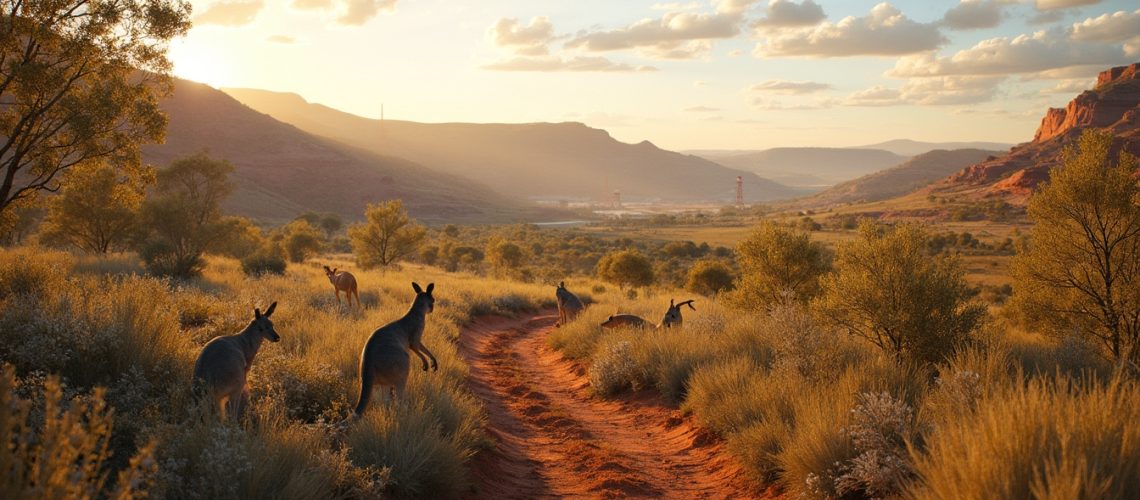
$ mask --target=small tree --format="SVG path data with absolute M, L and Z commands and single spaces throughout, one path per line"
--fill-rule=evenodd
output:
M 41 238 L 43 243 L 73 246 L 89 252 L 103 253 L 124 247 L 137 231 L 146 186 L 154 182 L 155 176 L 153 169 L 138 167 L 115 167 L 103 162 L 94 162 L 89 164 L 74 167 L 65 174 L 61 193 L 50 200 Z
M 514 243 L 500 239 L 494 239 L 488 244 L 486 254 L 486 260 L 495 268 L 508 270 L 517 268 L 521 265 L 525 255 L 521 247 Z
M 1108 133 L 1087 131 L 1081 136 L 1078 147 L 1069 146 L 1063 152 L 1062 165 L 1051 172 L 1051 180 L 1032 197 L 1028 206 L 1028 214 L 1036 223 L 1030 241 L 1014 260 L 1013 271 L 1016 281 L 1015 303 L 1032 324 L 1054 334 L 1062 335 L 1074 332 L 1095 339 L 1104 349 L 1107 357 L 1123 366 L 1127 361 L 1140 370 L 1140 288 L 1140 193 L 1134 173 L 1138 165 L 1134 156 L 1121 151 L 1114 166 L 1110 157 L 1113 139 Z
M 343 220 L 340 215 L 333 213 L 326 213 L 321 216 L 319 226 L 325 233 L 326 239 L 331 239 L 335 233 L 343 228 Z
M 963 279 L 963 273 L 955 259 L 929 256 L 926 252 L 925 234 L 915 226 L 905 225 L 892 228 L 882 228 L 869 220 L 860 224 L 861 240 L 839 245 L 834 272 L 821 278 L 822 293 L 817 302 L 825 318 L 852 334 L 863 338 L 897 358 L 929 362 L 938 362 L 975 329 L 986 311 L 982 305 L 970 303 L 972 292 Z
M 311 225 L 304 219 L 298 219 L 289 223 L 282 229 L 284 249 L 290 261 L 296 263 L 304 262 L 308 258 L 320 252 L 323 247 L 322 234 L 319 230 Z
M 140 252 L 149 269 L 154 273 L 180 277 L 189 277 L 197 274 L 203 265 L 201 256 L 212 249 L 226 236 L 226 226 L 221 214 L 220 203 L 234 189 L 228 177 L 234 168 L 228 161 L 211 159 L 203 153 L 173 161 L 170 166 L 158 172 L 155 193 L 143 204 L 144 221 L 151 231 Z
M 715 260 L 700 260 L 688 271 L 685 288 L 690 291 L 708 296 L 714 296 L 733 287 L 733 277 L 731 269 L 722 262 Z
M 170 63 L 167 57 L 167 43 L 184 34 L 190 27 L 190 4 L 180 0 L 106 0 L 95 2 L 84 0 L 0 0 L 0 180 L 0 215 L 16 201 L 34 196 L 37 192 L 56 189 L 60 174 L 77 165 L 105 159 L 115 167 L 138 164 L 140 144 L 162 140 L 167 119 L 159 108 L 159 97 L 168 93 Z
M 250 219 L 238 216 L 224 216 L 220 222 L 222 226 L 221 235 L 217 244 L 212 249 L 220 254 L 241 259 L 261 250 L 268 242 L 261 229 L 254 224 Z
M 607 254 L 600 259 L 597 266 L 597 274 L 599 278 L 618 284 L 620 288 L 648 286 L 654 283 L 654 276 L 652 263 L 646 257 L 636 250 L 630 249 Z
M 737 261 L 741 268 L 741 276 L 731 301 L 741 308 L 760 309 L 782 301 L 789 292 L 795 300 L 806 302 L 819 294 L 819 278 L 830 269 L 830 255 L 821 243 L 811 241 L 808 233 L 778 226 L 770 221 L 759 226 L 743 241 L 739 244 L 736 251 Z
M 426 229 L 413 221 L 405 211 L 401 200 L 392 200 L 374 205 L 369 203 L 365 212 L 366 222 L 350 226 L 348 232 L 359 265 L 367 269 L 379 266 L 387 266 L 404 257 L 415 252 L 426 235 Z

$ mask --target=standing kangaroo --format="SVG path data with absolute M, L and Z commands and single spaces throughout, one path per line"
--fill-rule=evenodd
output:
M 437 370 L 438 366 L 434 355 L 423 345 L 422 340 L 427 314 L 434 310 L 434 298 L 432 294 L 435 283 L 430 283 L 425 290 L 413 281 L 412 286 L 416 295 L 408 312 L 402 317 L 374 331 L 363 349 L 360 365 L 361 385 L 361 394 L 354 413 L 358 419 L 367 408 L 375 386 L 389 387 L 394 398 L 402 396 L 408 377 L 411 363 L 409 351 L 416 353 L 423 363 L 423 370 L 427 371 L 429 367 L 428 358 L 431 359 L 431 370 Z
M 658 328 L 668 328 L 672 326 L 681 326 L 683 321 L 681 313 L 681 306 L 688 305 L 693 310 L 695 311 L 695 307 L 691 306 L 694 300 L 689 300 L 683 301 L 674 305 L 674 299 L 670 299 L 670 305 L 664 316 L 662 321 L 658 326 Z
M 323 267 L 327 277 L 334 287 L 334 291 L 339 305 L 340 301 L 340 293 L 343 291 L 350 306 L 352 305 L 352 296 L 356 295 L 356 303 L 359 308 L 360 302 L 357 286 L 357 282 L 354 275 L 346 271 L 337 272 L 337 268 L 330 269 L 327 265 Z
M 559 319 L 554 326 L 558 327 L 566 324 L 581 312 L 584 308 L 582 301 L 565 287 L 565 282 L 560 282 L 556 290 L 556 299 Z
M 205 345 L 195 364 L 192 385 L 196 393 L 213 397 L 213 403 L 218 409 L 235 420 L 244 409 L 248 396 L 246 385 L 247 377 L 253 361 L 263 340 L 267 339 L 272 342 L 280 342 L 280 337 L 269 318 L 274 311 L 277 303 L 273 302 L 263 315 L 258 308 L 254 308 L 255 318 L 243 331 L 234 335 L 216 337 Z

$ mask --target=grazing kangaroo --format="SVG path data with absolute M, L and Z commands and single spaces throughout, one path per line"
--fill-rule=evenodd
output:
M 357 286 L 357 282 L 354 275 L 346 271 L 337 272 L 337 268 L 330 269 L 327 265 L 322 267 L 324 268 L 326 275 L 334 287 L 334 291 L 339 305 L 340 301 L 340 293 L 343 291 L 350 306 L 352 305 L 352 296 L 356 295 L 356 303 L 359 308 L 360 302 Z
M 584 308 L 582 301 L 565 287 L 565 281 L 559 283 L 556 292 L 556 299 L 559 319 L 554 326 L 558 327 L 566 324 L 580 313 Z
M 416 295 L 408 312 L 402 317 L 374 331 L 367 342 L 363 350 L 360 364 L 361 390 L 359 401 L 354 411 L 355 417 L 359 418 L 367 407 L 375 386 L 389 387 L 394 398 L 402 396 L 410 370 L 410 351 L 416 353 L 422 361 L 424 372 L 429 369 L 428 358 L 432 370 L 437 370 L 438 366 L 434 355 L 423 345 L 422 340 L 426 320 L 425 315 L 434 309 L 433 282 L 424 290 L 416 283 L 411 283 Z
M 651 326 L 649 322 L 638 316 L 630 314 L 615 314 L 610 316 L 607 320 L 601 323 L 601 326 L 605 328 L 614 329 L 622 327 L 647 328 Z
M 216 337 L 204 346 L 195 364 L 192 385 L 196 394 L 212 396 L 214 406 L 235 420 L 244 409 L 249 394 L 246 386 L 247 376 L 263 340 L 279 343 L 280 337 L 269 318 L 274 311 L 277 303 L 273 302 L 263 315 L 258 308 L 254 308 L 255 318 L 243 331 L 234 335 Z
M 681 313 L 681 306 L 688 305 L 691 309 L 695 311 L 695 307 L 691 306 L 694 300 L 689 300 L 683 301 L 674 305 L 674 300 L 670 299 L 670 305 L 664 316 L 662 321 L 658 328 L 667 328 L 673 326 L 681 327 L 683 320 Z

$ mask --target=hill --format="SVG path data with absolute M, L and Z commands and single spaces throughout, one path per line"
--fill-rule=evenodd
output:
M 211 156 L 228 160 L 235 165 L 236 190 L 222 205 L 227 212 L 270 222 L 286 221 L 307 210 L 335 212 L 350 219 L 360 219 L 367 203 L 400 197 L 413 216 L 429 222 L 508 222 L 533 215 L 537 210 L 520 201 L 510 200 L 468 180 L 433 171 L 407 160 L 379 155 L 310 134 L 251 109 L 222 92 L 205 85 L 177 79 L 173 94 L 161 104 L 169 118 L 165 144 L 143 147 L 144 162 L 161 166 L 176 158 L 205 150 Z
M 750 202 L 794 197 L 804 192 L 700 158 L 663 150 L 646 141 L 636 144 L 627 144 L 614 140 L 607 132 L 578 123 L 481 124 L 467 123 L 444 123 L 434 124 L 365 118 L 306 101 L 298 95 L 251 89 L 224 89 L 231 95 L 251 107 L 304 130 L 378 153 L 405 158 L 437 170 L 479 182 L 505 195 L 550 200 L 562 199 L 609 200 L 612 191 L 619 190 L 623 201 L 691 202 L 696 201 L 729 202 L 735 198 L 736 176 L 744 176 L 744 196 Z
M 965 142 L 924 142 L 905 139 L 898 139 L 875 144 L 855 147 L 861 149 L 876 149 L 889 151 L 896 154 L 906 156 L 916 156 L 936 150 L 949 150 L 971 149 L 1007 151 L 1014 145 L 1005 143 L 977 141 Z
M 897 166 L 842 183 L 824 191 L 800 200 L 799 206 L 817 207 L 845 203 L 855 203 L 879 201 L 907 194 L 980 161 L 1000 155 L 1001 151 L 974 149 L 960 149 L 956 150 L 934 150 L 916 156 Z
M 899 164 L 909 157 L 883 150 L 848 148 L 783 147 L 757 151 L 701 151 L 701 156 L 729 167 L 753 172 L 760 176 L 793 186 L 819 189 L 853 179 Z
M 999 197 L 1014 204 L 1024 204 L 1038 183 L 1048 179 L 1050 169 L 1059 163 L 1061 150 L 1069 144 L 1073 144 L 1085 129 L 1104 129 L 1115 135 L 1114 149 L 1140 155 L 1140 62 L 1127 66 L 1115 67 L 1100 73 L 1095 87 L 1080 94 L 1064 108 L 1052 108 L 1047 111 L 1032 141 L 1016 146 L 1008 154 L 975 164 L 927 188 L 932 194 L 955 195 L 979 198 Z

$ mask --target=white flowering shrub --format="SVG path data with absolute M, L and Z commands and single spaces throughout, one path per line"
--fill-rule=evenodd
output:
M 883 498 L 900 493 L 906 480 L 913 476 L 913 466 L 908 457 L 906 443 L 913 425 L 913 410 L 910 406 L 886 393 L 875 393 L 870 392 L 860 394 L 858 403 L 851 413 L 851 424 L 845 429 L 859 455 L 840 467 L 836 485 L 837 492 L 841 494 L 861 494 L 873 498 Z
M 631 387 L 637 376 L 638 366 L 632 355 L 632 348 L 629 341 L 621 341 L 611 345 L 605 350 L 597 355 L 589 371 L 589 378 L 594 391 L 601 395 L 611 395 Z

